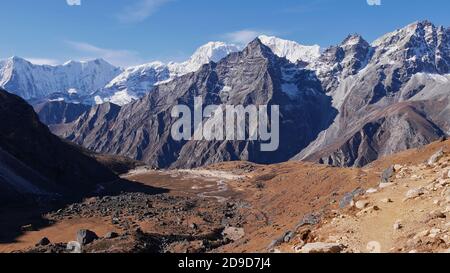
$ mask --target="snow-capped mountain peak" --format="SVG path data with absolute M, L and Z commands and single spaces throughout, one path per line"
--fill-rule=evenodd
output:
M 409 69 L 410 74 L 424 70 L 431 73 L 446 73 L 450 72 L 450 30 L 443 27 L 438 27 L 427 21 L 419 21 L 411 24 L 403 28 L 387 34 L 373 42 L 372 46 L 376 48 L 374 57 L 381 64 L 389 64 L 394 60 L 398 63 Z
M 122 72 L 122 70 L 101 59 L 81 62 L 71 61 L 61 65 L 38 65 L 16 56 L 12 57 L 0 62 L 0 86 L 26 99 L 45 97 L 53 93 L 66 93 L 70 90 L 76 90 L 81 95 L 87 95 L 102 88 L 113 78 Z
M 204 64 L 211 61 L 215 62 L 219 61 L 228 55 L 233 52 L 240 51 L 239 47 L 233 44 L 227 44 L 223 42 L 210 42 L 197 49 L 188 62 L 200 64 Z
M 320 57 L 320 46 L 317 45 L 309 46 L 302 45 L 296 42 L 282 39 L 272 36 L 262 35 L 258 37 L 262 43 L 270 48 L 277 56 L 285 58 L 291 62 L 295 63 L 299 61 L 310 63 Z
M 121 74 L 112 80 L 98 95 L 96 99 L 96 103 L 101 103 L 106 101 L 121 105 L 126 104 L 142 96 L 153 89 L 153 87 L 163 82 L 169 81 L 175 78 L 199 70 L 201 66 L 210 62 L 218 62 L 230 53 L 239 51 L 239 47 L 235 45 L 222 42 L 210 42 L 197 49 L 190 59 L 184 62 L 180 63 L 171 62 L 167 64 L 158 61 L 128 68 Z
M 190 58 L 188 61 L 181 63 L 169 63 L 168 66 L 170 71 L 173 76 L 178 76 L 189 73 L 197 71 L 202 66 L 212 61 L 216 63 L 231 53 L 239 51 L 240 49 L 239 47 L 233 44 L 227 44 L 223 42 L 210 42 L 198 48 Z

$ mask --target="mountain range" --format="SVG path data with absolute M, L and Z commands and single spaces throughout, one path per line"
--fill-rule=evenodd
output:
M 70 102 L 47 101 L 52 107 L 41 105 L 38 112 L 42 120 L 48 120 L 54 133 L 96 152 L 121 155 L 136 159 L 158 168 L 190 168 L 223 161 L 244 160 L 260 163 L 275 163 L 290 160 L 308 160 L 336 166 L 364 166 L 380 157 L 410 148 L 418 147 L 447 136 L 450 131 L 449 114 L 450 74 L 450 29 L 436 26 L 426 20 L 389 33 L 370 43 L 359 35 L 350 35 L 339 44 L 321 51 L 318 46 L 305 47 L 297 43 L 266 36 L 259 37 L 242 49 L 222 43 L 210 43 L 200 49 L 189 61 L 179 64 L 153 63 L 124 70 L 102 88 L 90 94 L 99 104 L 92 107 L 68 111 Z M 193 99 L 201 95 L 205 106 L 215 104 L 280 105 L 280 148 L 274 152 L 260 152 L 258 141 L 173 141 L 169 130 L 175 121 L 170 114 L 171 107 L 184 103 L 193 109 Z M 71 112 L 72 117 L 66 117 L 61 111 Z
M 201 66 L 210 62 L 217 62 L 231 53 L 240 51 L 242 47 L 222 42 L 210 42 L 198 48 L 189 60 L 180 63 L 172 62 L 166 64 L 162 62 L 157 61 L 124 69 L 114 66 L 101 59 L 80 62 L 70 61 L 62 65 L 53 66 L 49 65 L 37 65 L 19 57 L 12 57 L 0 62 L 0 86 L 11 92 L 28 100 L 34 104 L 46 101 L 62 101 L 89 104 L 100 104 L 104 102 L 110 102 L 120 105 L 124 105 L 142 97 L 150 91 L 157 85 L 171 80 L 175 78 L 198 70 Z M 261 36 L 261 39 L 281 57 L 285 57 L 294 62 L 299 61 L 304 61 L 308 62 L 319 56 L 320 46 L 304 46 L 292 41 L 283 40 L 275 37 Z
M 25 99 L 38 99 L 46 97 L 54 93 L 61 93 L 69 95 L 74 95 L 85 96 L 96 90 L 100 89 L 106 85 L 110 80 L 120 74 L 122 70 L 112 65 L 101 59 L 83 62 L 70 61 L 62 65 L 53 66 L 47 65 L 36 65 L 20 57 L 12 57 L 0 62 L 0 87 L 1 87 Z

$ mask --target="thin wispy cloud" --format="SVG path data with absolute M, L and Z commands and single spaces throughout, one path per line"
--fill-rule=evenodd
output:
M 80 6 L 81 4 L 81 0 L 66 0 L 67 4 L 71 6 Z
M 118 16 L 120 21 L 126 23 L 134 23 L 143 21 L 155 13 L 159 9 L 164 5 L 174 0 L 137 0 L 130 5 L 125 8 Z
M 243 29 L 245 30 L 241 30 L 228 33 L 222 35 L 222 38 L 229 42 L 239 45 L 244 46 L 259 36 L 264 34 L 268 35 L 272 35 L 271 34 L 270 32 L 257 31 L 259 30 Z
M 381 0 L 367 0 L 367 4 L 371 6 L 380 6 L 381 4 Z
M 66 41 L 69 45 L 71 47 L 83 55 L 83 59 L 90 59 L 101 58 L 113 64 L 118 66 L 125 67 L 138 64 L 142 62 L 142 61 L 139 57 L 137 52 L 128 50 L 119 50 L 104 48 L 99 47 L 88 43 L 82 42 L 70 41 Z

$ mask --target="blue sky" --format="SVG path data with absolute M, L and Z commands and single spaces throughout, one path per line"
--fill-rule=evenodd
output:
M 79 1 L 81 0 L 6 0 L 0 2 L 0 28 L 3 38 L 0 44 L 0 59 L 15 55 L 30 59 L 37 63 L 61 63 L 71 59 L 87 59 L 101 57 L 117 65 L 126 66 L 155 60 L 170 61 L 180 61 L 189 57 L 197 47 L 209 41 L 216 40 L 238 43 L 244 43 L 253 36 L 263 33 L 297 41 L 303 44 L 318 44 L 324 47 L 338 43 L 351 33 L 359 33 L 370 42 L 385 33 L 396 29 L 415 21 L 427 19 L 438 25 L 450 26 L 450 0 L 381 0 L 381 5 L 368 5 L 367 0 L 187 0 L 82 0 L 80 5 L 68 5 L 67 1 Z

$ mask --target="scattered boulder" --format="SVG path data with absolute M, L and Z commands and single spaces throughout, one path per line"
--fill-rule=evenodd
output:
M 75 241 L 72 241 L 67 244 L 66 249 L 69 253 L 81 253 L 82 251 L 82 249 L 81 244 Z
M 393 228 L 394 226 L 394 230 L 399 230 L 403 228 L 402 224 L 400 220 L 398 220 L 394 223 Z
M 366 248 L 369 253 L 381 253 L 381 244 L 379 242 L 375 241 L 372 241 L 367 244 Z
M 105 235 L 105 239 L 113 239 L 118 237 L 119 235 L 118 233 L 114 232 L 110 232 Z
M 371 188 L 367 190 L 366 193 L 367 194 L 372 194 L 377 192 L 378 190 L 374 188 Z
M 42 238 L 36 245 L 37 246 L 46 246 L 50 244 L 51 243 L 49 239 L 46 237 Z
M 399 164 L 395 164 L 393 167 L 393 168 L 395 172 L 399 172 L 403 167 L 403 166 Z
M 381 183 L 390 183 L 391 177 L 394 175 L 395 171 L 394 166 L 391 166 L 384 170 L 381 176 Z
M 224 237 L 232 241 L 236 241 L 240 239 L 245 236 L 245 231 L 243 228 L 231 227 L 227 227 L 223 230 L 222 234 Z
M 112 220 L 112 224 L 115 225 L 119 225 L 120 223 L 120 222 L 119 218 L 115 217 L 113 217 Z
M 286 232 L 286 233 L 284 237 L 284 242 L 287 243 L 289 242 L 294 238 L 295 234 L 294 232 L 290 231 Z
M 86 229 L 82 229 L 77 232 L 77 241 L 81 246 L 86 245 L 92 243 L 93 241 L 98 239 L 98 237 L 96 233 L 92 231 Z
M 355 215 L 359 217 L 364 215 L 370 213 L 377 211 L 378 211 L 381 209 L 377 206 L 372 206 L 368 207 L 362 210 Z
M 432 165 L 438 162 L 440 158 L 441 159 L 444 155 L 444 152 L 442 148 L 441 149 L 430 157 L 427 163 L 429 164 L 427 165 Z
M 406 196 L 405 201 L 407 200 L 416 198 L 424 194 L 424 192 L 422 188 L 418 188 L 416 189 L 412 189 L 406 192 L 405 196 L 405 198 Z
M 432 228 L 430 231 L 430 235 L 436 235 L 440 233 L 441 231 L 441 229 L 436 228 Z
M 305 245 L 301 248 L 299 252 L 302 253 L 339 253 L 343 251 L 345 247 L 341 244 L 335 243 L 328 243 L 318 242 L 316 243 L 309 243 Z
M 358 188 L 353 191 L 345 194 L 343 198 L 341 200 L 339 204 L 339 207 L 342 209 L 346 207 L 352 202 L 354 198 L 365 193 L 364 189 L 360 188 Z
M 393 201 L 389 198 L 384 198 L 380 200 L 382 203 L 392 203 Z
M 303 245 L 304 247 L 306 243 L 302 240 L 300 240 L 297 245 L 294 246 L 293 249 L 296 253 L 300 253 L 302 248 L 303 248 Z
M 361 210 L 366 208 L 369 204 L 369 202 L 365 200 L 360 200 L 356 202 L 355 205 L 356 208 Z
M 309 225 L 315 225 L 319 223 L 320 219 L 320 215 L 312 213 L 305 215 L 300 222 L 296 225 L 296 229 L 298 229 L 301 227 Z
M 25 225 L 21 227 L 21 231 L 24 232 L 36 231 L 35 230 L 35 229 L 33 225 L 31 224 L 27 225 Z
M 434 212 L 430 212 L 425 218 L 423 222 L 426 223 L 427 223 L 433 220 L 438 219 L 445 219 L 447 215 L 442 212 L 438 211 L 432 211 Z

